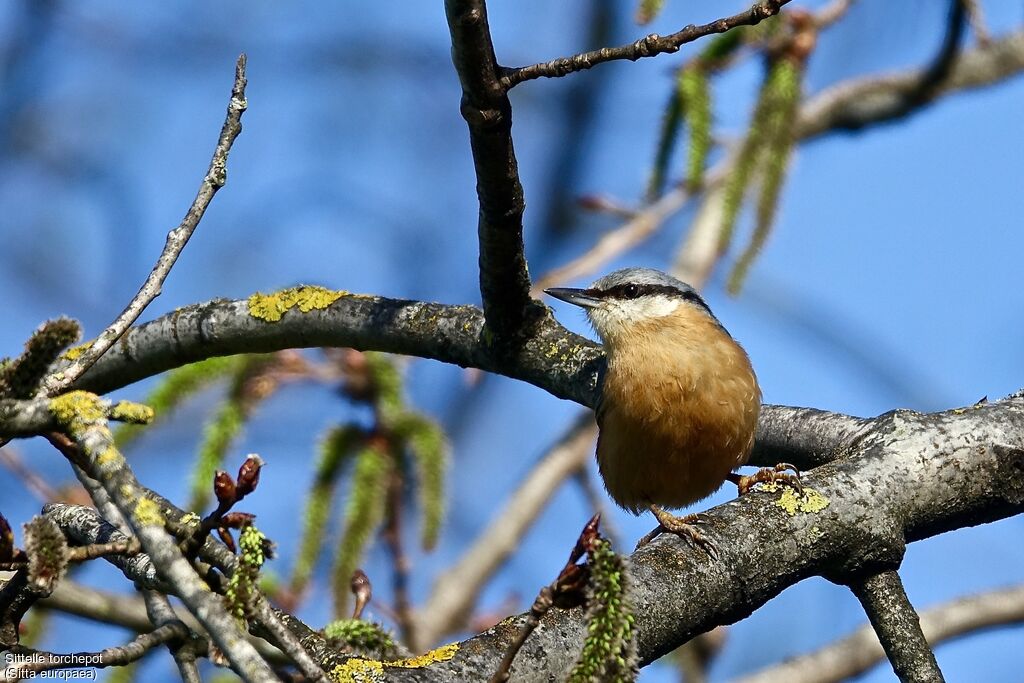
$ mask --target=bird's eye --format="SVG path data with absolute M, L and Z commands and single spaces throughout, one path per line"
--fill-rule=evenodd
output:
M 623 287 L 623 293 L 625 298 L 632 299 L 638 298 L 642 294 L 640 287 L 635 284 L 628 284 Z

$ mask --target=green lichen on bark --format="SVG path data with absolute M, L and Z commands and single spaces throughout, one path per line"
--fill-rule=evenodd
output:
M 255 293 L 248 298 L 248 309 L 251 316 L 271 323 L 279 321 L 287 311 L 297 308 L 300 312 L 306 313 L 315 310 L 323 310 L 349 292 L 328 289 L 321 286 L 301 285 L 270 294 Z
M 86 430 L 106 418 L 106 410 L 104 401 L 94 394 L 80 390 L 76 390 L 58 396 L 50 400 L 49 405 L 50 412 L 61 426 L 71 437 L 78 439 Z

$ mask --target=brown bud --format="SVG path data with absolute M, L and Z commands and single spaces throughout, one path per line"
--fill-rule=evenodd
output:
M 221 470 L 217 470 L 214 479 L 214 492 L 218 502 L 222 505 L 230 505 L 237 501 L 236 492 L 236 484 L 230 475 L 226 472 Z
M 569 564 L 575 563 L 587 553 L 591 547 L 594 541 L 600 537 L 599 527 L 600 523 L 600 513 L 597 513 L 590 519 L 584 527 L 570 555 Z
M 586 597 L 585 589 L 589 579 L 589 567 L 585 565 L 570 564 L 564 568 L 555 583 L 555 589 L 553 597 L 553 605 L 566 609 L 579 606 L 585 603 Z
M 253 513 L 239 512 L 230 512 L 223 515 L 220 520 L 220 525 L 224 528 L 240 529 L 253 523 L 256 517 Z
M 236 500 L 239 500 L 255 490 L 259 482 L 260 473 L 261 469 L 265 463 L 259 455 L 255 454 L 250 454 L 240 467 L 238 472 L 237 483 L 237 496 Z
M 217 534 L 225 546 L 233 553 L 237 553 L 237 548 L 233 538 L 228 528 L 222 526 L 216 529 Z
M 360 569 L 356 569 L 353 573 L 351 578 L 350 585 L 351 590 L 355 598 L 355 604 L 352 619 L 360 619 L 365 607 L 372 597 L 372 585 L 366 574 Z

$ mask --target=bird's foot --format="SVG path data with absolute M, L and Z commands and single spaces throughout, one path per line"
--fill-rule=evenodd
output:
M 713 559 L 717 560 L 719 555 L 716 544 L 694 525 L 706 522 L 702 515 L 696 514 L 681 516 L 673 515 L 656 505 L 651 505 L 650 509 L 659 523 L 657 527 L 640 539 L 636 545 L 637 549 L 649 543 L 663 533 L 670 533 L 675 535 L 695 546 L 703 549 Z
M 799 492 L 803 492 L 798 470 L 794 465 L 787 463 L 779 463 L 773 467 L 763 468 L 751 475 L 740 475 L 736 473 L 731 473 L 726 477 L 737 486 L 739 496 L 746 495 L 757 483 L 769 483 L 782 482 L 791 486 Z

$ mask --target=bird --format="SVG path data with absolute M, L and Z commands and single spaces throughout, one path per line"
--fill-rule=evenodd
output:
M 742 496 L 758 482 L 783 480 L 799 487 L 798 471 L 786 462 L 745 477 L 733 472 L 749 460 L 763 396 L 749 358 L 693 287 L 665 273 L 651 268 L 632 267 L 618 270 L 596 280 L 589 288 L 545 288 L 547 295 L 583 308 L 605 349 L 606 363 L 601 374 L 595 408 L 599 431 L 596 454 L 600 475 L 611 498 L 621 507 L 637 515 L 650 509 L 659 525 L 639 542 L 638 547 L 664 532 L 673 533 L 717 555 L 715 544 L 695 525 L 704 520 L 698 515 L 674 516 L 666 510 L 686 507 L 710 496 L 727 480 L 736 484 Z

